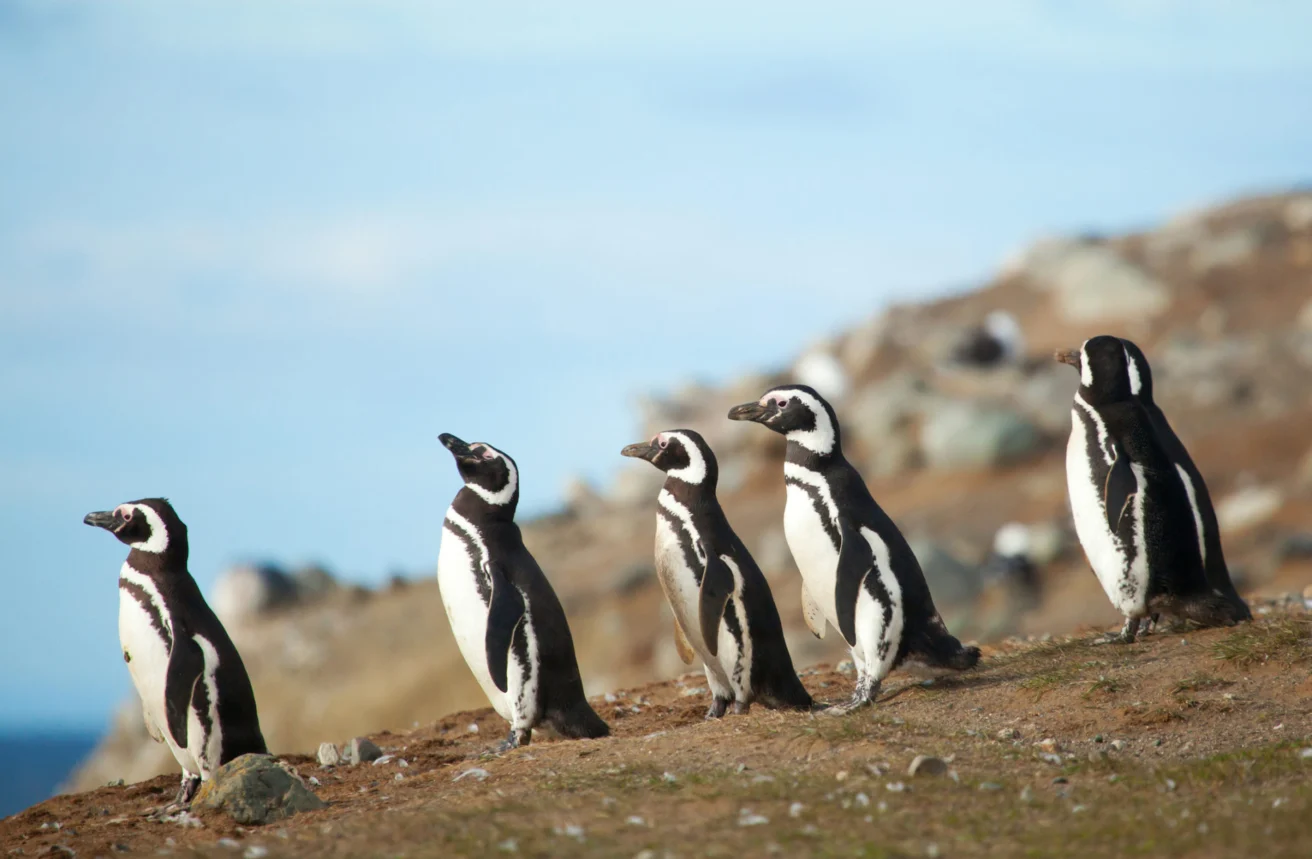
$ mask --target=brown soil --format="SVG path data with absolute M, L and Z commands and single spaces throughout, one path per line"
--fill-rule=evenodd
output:
M 307 756 L 286 756 L 330 807 L 264 828 L 242 828 L 222 816 L 206 815 L 200 828 L 143 820 L 140 812 L 167 801 L 176 789 L 175 776 L 55 798 L 0 822 L 3 855 L 110 856 L 117 852 L 218 856 L 268 856 L 634 855 L 1101 856 L 1307 856 L 1312 844 L 1312 754 L 1301 751 L 1312 745 L 1312 618 L 1300 609 L 1266 605 L 1254 623 L 1227 630 L 1162 632 L 1134 645 L 1098 645 L 1096 634 L 987 648 L 980 669 L 929 681 L 895 672 L 876 706 L 846 717 L 764 710 L 707 723 L 704 682 L 699 675 L 633 688 L 593 702 L 615 735 L 597 741 L 559 741 L 539 733 L 530 747 L 496 755 L 507 725 L 488 709 L 459 713 L 406 733 L 385 732 L 372 738 L 395 759 L 385 764 L 323 769 Z M 820 665 L 802 678 L 819 700 L 839 700 L 849 691 L 851 677 Z M 935 755 L 949 761 L 949 775 L 909 777 L 906 769 L 916 754 Z

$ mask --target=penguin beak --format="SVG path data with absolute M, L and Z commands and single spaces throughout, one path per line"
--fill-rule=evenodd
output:
M 648 442 L 641 442 L 628 445 L 622 449 L 621 454 L 626 457 L 638 458 L 651 462 L 658 454 L 660 449 Z
M 448 449 L 457 460 L 468 460 L 477 459 L 478 457 L 471 449 L 468 444 L 452 434 L 444 433 L 438 436 L 440 442 Z
M 730 420 L 760 422 L 769 416 L 770 410 L 758 402 L 749 402 L 732 407 L 727 414 Z
M 113 532 L 117 521 L 114 512 L 110 511 L 101 511 L 87 514 L 84 518 L 84 524 L 102 528 Z
M 1080 352 L 1077 350 L 1057 350 L 1054 354 L 1054 359 L 1059 362 L 1072 366 L 1079 370 L 1081 365 L 1080 358 Z

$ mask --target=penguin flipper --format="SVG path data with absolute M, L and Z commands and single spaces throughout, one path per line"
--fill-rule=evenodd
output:
M 1130 507 L 1138 490 L 1138 484 L 1128 458 L 1121 452 L 1109 470 L 1104 489 L 1104 506 L 1109 527 L 1114 534 L 1119 532 L 1119 524 L 1125 513 Z
M 835 602 L 840 632 L 850 647 L 856 645 L 855 618 L 856 605 L 862 583 L 874 564 L 873 551 L 869 543 L 851 523 L 844 519 L 839 519 L 841 542 L 836 572 Z
M 173 645 L 166 671 L 164 697 L 168 733 L 179 748 L 187 748 L 188 730 L 188 716 L 194 689 L 204 670 L 204 656 L 199 645 L 188 631 L 175 629 Z
M 525 616 L 525 606 L 523 596 L 510 580 L 500 562 L 494 561 L 487 567 L 492 586 L 492 592 L 489 606 L 485 639 L 485 647 L 489 672 L 497 689 L 505 693 L 508 688 L 508 662 L 513 635 Z
M 712 551 L 708 551 L 706 565 L 701 582 L 699 606 L 699 619 L 704 643 L 712 656 L 718 655 L 718 636 L 719 626 L 727 603 L 734 589 L 734 577 L 725 561 Z
M 676 615 L 673 622 L 676 649 L 682 662 L 687 665 L 692 664 L 696 654 L 683 629 Z
M 826 631 L 826 619 L 821 608 L 803 582 L 801 595 L 802 599 L 804 619 L 808 628 L 818 639 L 823 639 Z

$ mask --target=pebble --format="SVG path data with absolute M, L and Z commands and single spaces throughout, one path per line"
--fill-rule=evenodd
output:
M 762 815 L 753 813 L 748 809 L 745 808 L 740 810 L 740 816 L 737 823 L 741 827 L 745 827 L 769 824 L 769 819 Z
M 397 765 L 401 768 L 409 768 L 409 762 L 403 758 L 398 760 Z
M 1017 739 L 1020 737 L 1020 732 L 1014 728 L 1003 728 L 998 731 L 996 735 L 997 739 L 1001 741 L 1009 741 Z
M 328 742 L 324 742 L 319 745 L 317 755 L 317 759 L 320 765 L 325 766 L 335 766 L 341 763 L 341 756 L 338 749 L 333 743 Z
M 453 778 L 453 782 L 457 782 L 467 777 L 472 777 L 480 781 L 486 780 L 490 774 L 487 770 L 480 768 L 471 768 L 462 772 Z
M 860 792 L 854 797 L 856 805 L 860 807 L 865 808 L 870 805 L 870 800 L 867 794 Z
M 665 782 L 669 783 L 673 783 L 677 782 L 677 776 L 667 771 L 664 772 L 662 777 Z
M 1299 757 L 1304 760 L 1312 760 L 1312 747 L 1308 747 L 1310 748 L 1305 748 L 1300 751 Z
M 320 780 L 314 776 L 310 776 L 307 781 L 313 786 L 320 786 L 321 784 Z
M 1061 755 L 1050 753 L 1040 753 L 1039 758 L 1051 764 L 1060 766 L 1063 762 Z
M 983 782 L 979 784 L 979 790 L 984 791 L 996 791 L 1001 790 L 1003 786 L 1001 784 L 993 782 Z
M 901 782 L 892 782 L 885 785 L 888 791 L 896 793 L 904 792 L 907 788 L 905 784 Z
M 244 859 L 263 859 L 270 853 L 266 847 L 258 845 L 252 845 L 243 853 Z
M 792 818 L 799 818 L 805 807 L 803 803 L 795 801 L 789 807 L 788 815 Z
M 626 821 L 627 824 L 635 826 L 646 826 L 647 824 L 646 820 L 640 816 L 635 815 L 627 817 Z
M 1168 792 L 1174 792 L 1177 788 L 1177 783 L 1173 779 L 1167 778 L 1164 783 L 1165 787 Z
M 1072 807 L 1072 813 L 1083 813 L 1086 809 L 1086 805 L 1078 804 Z
M 554 827 L 555 834 L 574 838 L 581 842 L 585 839 L 585 831 L 583 827 L 575 824 L 567 824 L 563 827 Z
M 227 849 L 240 849 L 240 843 L 234 839 L 225 837 L 218 840 L 217 845 Z
M 854 661 L 850 660 L 843 660 L 838 663 L 836 670 L 840 673 L 848 674 L 855 671 Z
M 1091 751 L 1088 756 L 1089 763 L 1099 764 L 1108 761 L 1109 757 L 1106 751 L 1100 749 Z
M 404 780 L 404 775 L 398 771 L 394 776 L 394 781 L 400 782 L 400 781 Z
M 1057 785 L 1064 785 L 1069 783 L 1069 780 L 1064 776 L 1059 776 L 1052 779 L 1051 783 Z
M 384 765 L 390 762 L 394 759 L 394 755 L 385 754 L 373 760 L 372 765 L 377 766 Z
M 843 770 L 836 773 L 836 780 L 841 782 L 846 780 L 850 774 L 847 771 Z
M 479 727 L 476 723 L 472 723 L 468 725 L 467 730 L 468 733 L 477 734 L 479 733 Z
M 608 692 L 604 694 L 603 698 L 606 703 L 616 703 L 618 700 L 617 696 L 613 693 Z
M 937 844 L 931 842 L 926 847 L 926 856 L 930 859 L 937 859 L 940 855 L 940 850 Z
M 948 766 L 946 762 L 939 758 L 925 755 L 917 755 L 910 764 L 908 774 L 913 777 L 921 775 L 932 776 L 941 776 L 947 772 Z
M 1111 741 L 1110 746 L 1114 751 L 1121 751 L 1125 749 L 1126 745 L 1124 741 L 1118 739 Z
M 498 843 L 498 849 L 503 852 L 513 853 L 518 852 L 518 847 L 517 840 L 513 838 L 510 838 Z
M 1025 803 L 1032 803 L 1035 799 L 1035 794 L 1031 786 L 1027 785 L 1022 790 L 1020 794 L 1020 800 Z

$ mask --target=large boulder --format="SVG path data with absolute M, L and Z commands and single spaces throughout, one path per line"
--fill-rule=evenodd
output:
M 295 772 L 270 755 L 246 754 L 224 765 L 202 784 L 193 802 L 194 809 L 224 812 L 240 825 L 262 825 L 284 819 L 297 813 L 325 808 L 327 804 L 314 795 Z
M 941 404 L 926 420 L 921 436 L 921 444 L 926 463 L 929 467 L 945 470 L 988 468 L 1028 456 L 1040 448 L 1043 439 L 1037 428 L 1022 414 L 1004 405 L 970 401 L 953 401 Z
M 1171 295 L 1166 285 L 1146 271 L 1123 257 L 1113 248 L 1103 243 L 1081 239 L 1058 239 L 1036 243 L 1013 266 L 1013 271 L 1024 276 L 1036 288 L 1053 294 L 1059 311 L 1068 323 L 1081 324 L 1151 318 L 1163 313 L 1171 305 Z

